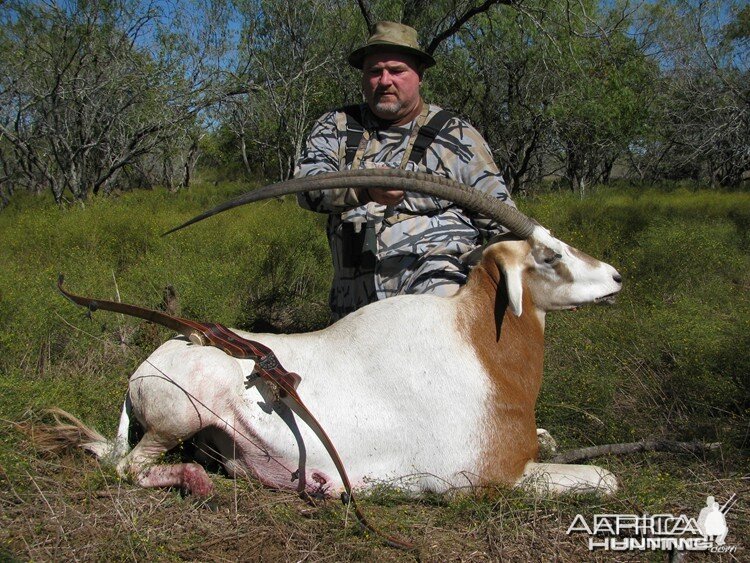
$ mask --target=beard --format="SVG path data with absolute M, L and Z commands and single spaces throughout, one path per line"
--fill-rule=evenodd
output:
M 403 103 L 397 98 L 385 100 L 379 99 L 381 97 L 376 96 L 374 107 L 375 112 L 377 116 L 383 119 L 395 119 L 400 116 L 400 114 L 403 109 Z

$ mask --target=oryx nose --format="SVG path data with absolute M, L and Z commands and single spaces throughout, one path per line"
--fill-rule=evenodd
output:
M 613 275 L 613 279 L 616 283 L 621 284 L 622 282 L 622 276 L 618 273 L 617 273 Z

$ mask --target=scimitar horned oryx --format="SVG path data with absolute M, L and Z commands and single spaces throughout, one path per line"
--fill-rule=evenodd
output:
M 412 491 L 443 491 L 486 483 L 503 483 L 546 491 L 614 492 L 618 482 L 610 472 L 597 466 L 539 463 L 535 408 L 542 377 L 545 313 L 612 299 L 621 290 L 621 277 L 615 269 L 554 238 L 549 231 L 510 206 L 449 179 L 401 170 L 356 170 L 295 179 L 251 191 L 196 217 L 170 232 L 242 204 L 304 191 L 344 188 L 397 189 L 444 198 L 471 213 L 489 217 L 508 228 L 513 235 L 500 237 L 466 257 L 474 263 L 467 282 L 455 296 L 403 295 L 372 303 L 322 330 L 303 334 L 253 334 L 238 330 L 234 333 L 270 348 L 284 367 L 302 377 L 296 390 L 335 443 L 355 489 L 387 481 Z M 113 458 L 121 475 L 130 475 L 143 486 L 179 486 L 197 494 L 210 494 L 213 483 L 197 463 L 158 465 L 162 453 L 191 438 L 220 459 L 230 476 L 250 475 L 273 488 L 296 489 L 300 480 L 315 493 L 332 494 L 342 490 L 342 481 L 331 458 L 311 430 L 277 407 L 271 385 L 253 379 L 254 361 L 235 358 L 214 347 L 199 345 L 179 336 L 162 345 L 132 374 L 117 436 L 112 442 L 76 421 L 91 439 L 83 446 L 100 456 Z M 127 441 L 129 422 L 135 416 L 145 433 L 132 450 Z

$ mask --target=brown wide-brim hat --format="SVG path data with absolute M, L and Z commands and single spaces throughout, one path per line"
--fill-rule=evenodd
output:
M 366 44 L 352 52 L 348 57 L 348 61 L 351 66 L 361 70 L 364 58 L 371 53 L 382 52 L 390 52 L 403 53 L 415 56 L 427 67 L 435 66 L 436 62 L 432 56 L 421 49 L 419 43 L 417 31 L 413 28 L 403 24 L 387 21 L 375 23 L 374 29 Z

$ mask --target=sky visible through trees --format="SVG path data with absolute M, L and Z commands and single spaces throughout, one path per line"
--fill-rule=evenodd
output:
M 0 197 L 4 205 L 17 190 L 50 191 L 58 202 L 118 190 L 163 185 L 174 191 L 190 184 L 196 166 L 212 167 L 227 175 L 269 178 L 289 177 L 306 133 L 316 118 L 329 109 L 360 100 L 357 74 L 344 63 L 347 54 L 366 39 L 368 23 L 386 18 L 413 25 L 440 63 L 426 75 L 425 96 L 432 102 L 462 113 L 484 133 L 508 184 L 516 191 L 532 189 L 546 178 L 585 194 L 586 186 L 618 176 L 640 181 L 687 180 L 713 186 L 740 187 L 750 171 L 750 7 L 744 1 L 632 0 L 562 2 L 557 0 L 489 1 L 202 0 L 96 0 L 36 1 L 8 0 L 0 8 Z

